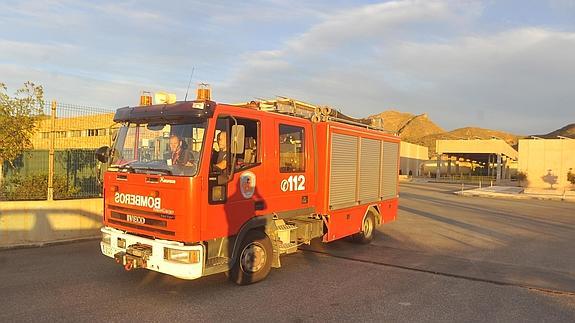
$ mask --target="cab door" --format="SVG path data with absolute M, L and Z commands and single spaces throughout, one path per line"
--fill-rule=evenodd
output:
M 275 121 L 274 128 L 273 144 L 274 150 L 273 159 L 269 160 L 270 167 L 266 169 L 269 186 L 269 197 L 267 201 L 268 212 L 282 212 L 294 211 L 289 214 L 296 215 L 298 211 L 304 212 L 315 204 L 313 200 L 314 182 L 313 143 L 310 123 L 303 120 L 280 119 Z
M 262 141 L 260 120 L 243 117 L 239 115 L 220 117 L 216 120 L 216 125 L 213 135 L 212 152 L 210 158 L 210 165 L 207 180 L 207 208 L 205 214 L 204 239 L 216 238 L 235 235 L 243 225 L 255 215 L 260 195 L 257 184 L 263 180 L 264 174 L 261 158 L 261 151 Z M 233 141 L 232 134 L 233 125 L 243 127 L 244 138 L 241 151 L 234 154 L 230 148 Z M 217 142 L 223 131 L 226 141 L 226 154 L 219 153 L 222 149 Z M 223 157 L 227 165 L 224 170 L 215 166 L 221 163 Z

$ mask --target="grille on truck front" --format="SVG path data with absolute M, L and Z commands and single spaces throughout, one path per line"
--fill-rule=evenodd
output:
M 113 224 L 122 227 L 131 228 L 150 233 L 157 233 L 171 236 L 175 236 L 175 231 L 167 230 L 169 222 L 168 221 L 176 219 L 174 215 L 161 214 L 152 212 L 148 212 L 129 208 L 108 205 L 109 210 L 111 211 L 108 221 Z

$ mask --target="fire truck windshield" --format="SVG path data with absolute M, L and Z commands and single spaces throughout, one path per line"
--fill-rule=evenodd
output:
M 196 123 L 178 124 L 127 124 L 121 127 L 119 131 L 112 149 L 110 168 L 115 168 L 119 171 L 126 171 L 140 173 L 156 173 L 180 176 L 193 176 L 197 173 L 200 157 L 203 150 L 206 121 Z

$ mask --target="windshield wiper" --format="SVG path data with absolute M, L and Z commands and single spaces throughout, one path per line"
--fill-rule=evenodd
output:
M 131 167 L 132 169 L 137 170 L 141 170 L 157 172 L 162 173 L 169 175 L 172 175 L 172 171 L 167 169 L 158 168 L 146 167 L 139 167 L 135 168 Z
M 136 165 L 135 167 L 131 165 L 133 163 L 137 161 L 131 161 L 131 162 L 121 165 L 111 165 L 111 167 L 115 167 L 121 170 L 132 173 L 135 173 L 140 170 L 147 171 L 149 171 L 161 173 L 169 175 L 172 175 L 172 171 L 167 169 L 162 168 L 148 167 Z
M 135 168 L 128 164 L 123 164 L 125 165 L 111 165 L 111 167 L 115 167 L 121 170 L 127 171 L 125 172 L 135 173 Z

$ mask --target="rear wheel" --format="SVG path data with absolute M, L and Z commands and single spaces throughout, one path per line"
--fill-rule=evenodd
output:
M 268 236 L 263 232 L 255 230 L 251 230 L 247 234 L 240 246 L 238 255 L 232 268 L 228 274 L 230 280 L 240 285 L 245 285 L 255 283 L 266 278 L 271 269 L 272 255 L 273 251 L 271 242 Z
M 373 240 L 375 233 L 375 218 L 372 212 L 369 212 L 364 218 L 362 224 L 362 230 L 354 235 L 353 236 L 353 241 L 357 243 L 364 244 L 369 244 Z

